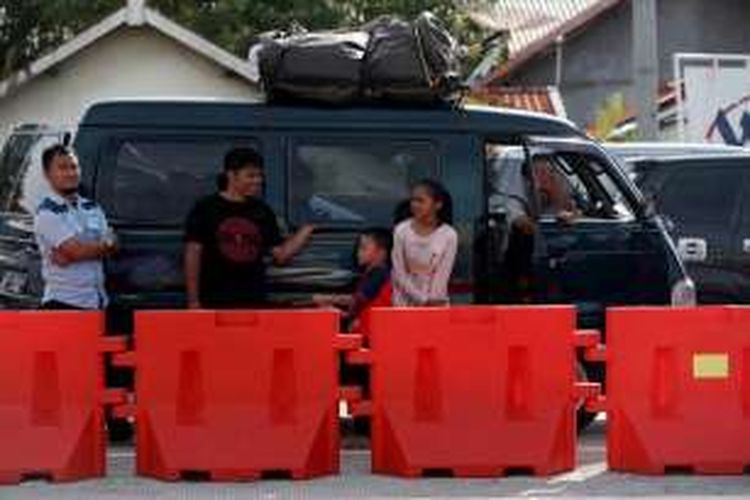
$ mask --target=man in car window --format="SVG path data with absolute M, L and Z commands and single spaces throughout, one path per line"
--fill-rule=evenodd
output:
M 104 284 L 103 259 L 116 252 L 116 243 L 103 211 L 97 204 L 79 195 L 80 171 L 76 157 L 67 147 L 57 144 L 44 151 L 42 157 L 43 169 L 52 193 L 45 197 L 37 209 L 34 224 L 35 236 L 41 253 L 43 278 L 45 283 L 42 307 L 46 309 L 104 309 L 108 301 Z
M 185 270 L 188 307 L 194 309 L 202 308 L 221 309 L 262 307 L 266 300 L 266 256 L 270 256 L 275 264 L 283 265 L 301 250 L 312 235 L 314 227 L 307 224 L 286 241 L 282 240 L 275 213 L 261 198 L 263 185 L 263 157 L 251 148 L 238 148 L 227 153 L 219 183 L 219 192 L 199 200 L 192 209 L 187 219 L 185 235 Z
M 567 181 L 554 165 L 551 159 L 543 157 L 536 157 L 532 163 L 532 170 L 540 214 L 555 216 L 560 222 L 568 224 L 574 222 L 578 214 L 570 186 Z
M 579 214 L 568 183 L 557 170 L 549 158 L 541 157 L 535 157 L 531 164 L 531 170 L 539 215 L 552 215 L 559 221 L 563 223 L 573 223 Z M 521 169 L 510 166 L 499 169 L 495 172 L 495 182 L 499 202 L 507 213 L 507 219 L 511 229 L 516 230 L 523 234 L 530 235 L 536 231 L 535 223 L 532 218 L 532 211 L 528 193 L 528 188 Z
M 537 224 L 533 218 L 532 209 L 528 193 L 528 186 L 521 169 L 509 165 L 494 172 L 498 201 L 506 211 L 509 233 L 504 280 L 510 302 L 527 302 L 531 300 L 533 257 L 535 240 L 538 230 Z M 557 170 L 550 158 L 537 156 L 531 161 L 531 171 L 539 215 L 553 215 L 561 224 L 573 224 L 577 216 L 574 200 L 566 180 Z

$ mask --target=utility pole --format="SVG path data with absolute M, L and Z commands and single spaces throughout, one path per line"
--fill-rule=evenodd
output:
M 631 0 L 633 30 L 632 30 L 633 42 L 632 46 L 633 58 L 633 74 L 637 113 L 637 121 L 640 140 L 653 141 L 658 140 L 658 110 L 657 97 L 659 88 L 658 54 L 658 25 L 656 0 Z

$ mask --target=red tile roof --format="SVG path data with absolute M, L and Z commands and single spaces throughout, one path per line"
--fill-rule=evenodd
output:
M 472 93 L 471 100 L 475 102 L 479 102 L 493 106 L 538 112 L 565 117 L 566 113 L 559 94 L 555 87 L 520 87 L 494 86 L 492 87 L 485 87 Z

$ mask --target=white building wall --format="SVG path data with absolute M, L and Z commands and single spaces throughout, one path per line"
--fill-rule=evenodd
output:
M 104 99 L 123 97 L 205 97 L 239 99 L 258 99 L 258 90 L 250 82 L 228 72 L 222 67 L 148 27 L 134 28 L 123 27 L 41 75 L 21 86 L 0 101 L 0 144 L 12 127 L 24 123 L 41 123 L 73 129 L 90 103 Z

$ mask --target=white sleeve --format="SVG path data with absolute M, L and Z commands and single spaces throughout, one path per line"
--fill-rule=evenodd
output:
M 413 302 L 417 304 L 425 304 L 428 300 L 428 296 L 415 287 L 409 278 L 409 274 L 405 255 L 406 249 L 405 250 L 406 243 L 401 230 L 398 227 L 394 233 L 394 241 L 392 253 L 392 285 Z
M 449 297 L 449 284 L 457 254 L 458 240 L 457 234 L 453 228 L 446 234 L 445 245 L 441 253 L 430 285 L 429 300 L 434 301 L 441 301 Z
M 107 219 L 106 215 L 103 210 L 99 206 L 97 209 L 98 211 L 102 226 L 102 237 L 103 239 L 107 237 L 111 229 Z
M 51 248 L 57 248 L 66 241 L 76 236 L 76 229 L 69 224 L 63 217 L 47 210 L 43 210 L 36 215 L 34 223 L 34 231 L 38 241 L 42 241 Z
M 508 224 L 512 225 L 515 221 L 522 217 L 530 215 L 524 204 L 519 200 L 515 198 L 508 198 L 505 206 L 508 215 L 507 220 Z

